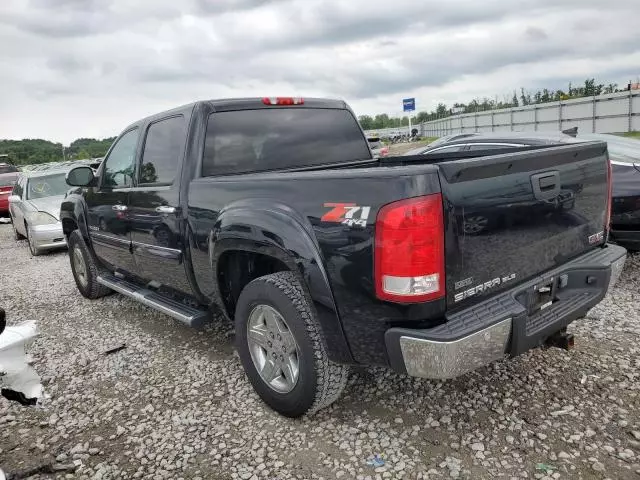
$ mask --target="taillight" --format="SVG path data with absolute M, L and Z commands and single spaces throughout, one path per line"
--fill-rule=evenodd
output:
M 380 156 L 384 156 L 388 155 L 389 151 L 388 147 L 383 147 L 380 151 Z
M 376 295 L 383 300 L 406 303 L 427 301 L 443 297 L 445 293 L 444 229 L 442 197 L 439 193 L 426 196 L 411 198 L 386 205 L 380 209 L 376 221 L 374 274 Z
M 12 186 L 0 186 L 0 192 L 3 193 L 11 192 L 13 188 Z
M 605 234 L 605 238 L 607 238 L 610 227 L 611 220 L 612 198 L 612 185 L 613 181 L 612 176 L 612 168 L 610 159 L 607 159 L 607 198 L 605 216 L 604 228 Z
M 304 99 L 297 97 L 264 97 L 262 100 L 263 104 L 268 105 L 300 105 L 304 104 Z

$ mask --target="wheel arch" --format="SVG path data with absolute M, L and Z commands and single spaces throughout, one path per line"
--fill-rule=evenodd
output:
M 326 343 L 329 356 L 333 361 L 344 363 L 354 363 L 342 326 L 322 257 L 314 238 L 298 219 L 280 210 L 234 209 L 221 214 L 209 236 L 209 258 L 214 278 L 214 295 L 228 317 L 233 318 L 238 297 L 245 285 L 255 278 L 280 271 L 292 271 L 299 278 L 317 313 L 319 325 Z

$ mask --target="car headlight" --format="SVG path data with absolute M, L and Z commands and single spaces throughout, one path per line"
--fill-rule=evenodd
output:
M 29 219 L 32 225 L 43 225 L 54 224 L 58 222 L 56 218 L 49 214 L 45 212 L 38 211 L 32 214 Z

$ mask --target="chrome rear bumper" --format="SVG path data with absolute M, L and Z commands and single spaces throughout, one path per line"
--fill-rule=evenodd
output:
M 446 316 L 446 322 L 431 329 L 390 328 L 384 335 L 390 364 L 397 371 L 418 377 L 437 379 L 453 378 L 508 356 L 516 356 L 543 343 L 548 337 L 564 328 L 576 319 L 581 318 L 610 292 L 617 282 L 623 269 L 626 258 L 626 250 L 620 246 L 611 245 L 607 248 L 594 250 L 556 269 L 465 309 Z M 556 281 L 555 301 L 545 309 L 534 309 L 526 299 L 541 285 Z
M 475 369 L 497 360 L 504 358 L 510 337 L 512 320 L 509 318 L 461 339 L 450 342 L 440 342 L 404 336 L 400 337 L 400 346 L 407 374 L 412 376 L 439 379 L 454 378 Z

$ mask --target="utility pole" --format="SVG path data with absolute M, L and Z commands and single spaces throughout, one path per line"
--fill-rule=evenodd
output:
M 62 153 L 63 163 L 66 159 L 65 158 L 65 148 L 63 144 L 62 147 Z

